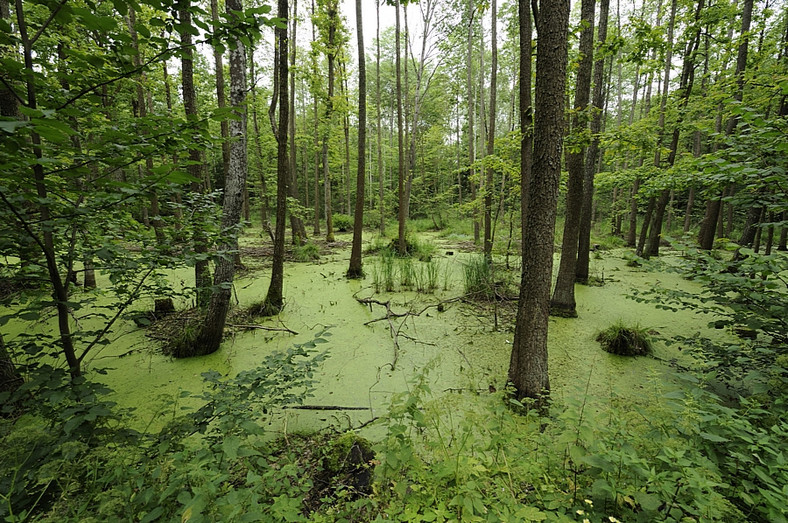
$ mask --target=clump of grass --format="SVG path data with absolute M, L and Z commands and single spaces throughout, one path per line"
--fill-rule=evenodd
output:
M 399 265 L 400 283 L 403 287 L 408 288 L 412 286 L 414 282 L 415 272 L 412 259 L 413 258 L 407 257 L 401 259 Z
M 411 257 L 426 262 L 431 260 L 437 248 L 434 244 L 416 239 L 406 238 L 406 251 L 404 256 Z M 399 242 L 397 238 L 393 238 L 390 242 L 388 246 L 392 251 L 399 256 Z
M 293 253 L 294 260 L 298 262 L 307 262 L 316 260 L 320 258 L 319 247 L 315 244 L 311 242 L 306 243 L 295 247 Z
M 621 320 L 608 327 L 597 334 L 596 339 L 602 346 L 603 350 L 613 354 L 629 356 L 638 356 L 651 354 L 653 350 L 653 346 L 646 329 L 638 325 L 630 326 L 625 325 Z
M 380 260 L 381 278 L 386 291 L 389 292 L 393 291 L 394 287 L 395 271 L 393 253 L 388 249 L 381 250 Z
M 429 292 L 433 292 L 438 286 L 438 280 L 440 269 L 439 265 L 436 262 L 430 261 L 425 263 L 425 268 L 426 290 Z
M 494 286 L 491 263 L 482 255 L 478 255 L 471 258 L 469 262 L 464 265 L 464 286 L 466 294 L 481 297 L 491 298 L 494 294 Z
M 364 249 L 365 254 L 377 254 L 384 250 L 390 250 L 390 242 L 383 237 L 377 236 L 368 243 Z

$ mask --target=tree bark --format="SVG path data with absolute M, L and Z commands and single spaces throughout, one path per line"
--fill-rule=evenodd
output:
M 380 216 L 379 231 L 381 236 L 385 235 L 385 214 L 384 191 L 383 169 L 382 146 L 382 131 L 380 75 L 380 2 L 376 2 L 376 116 L 377 126 L 376 130 L 377 136 L 376 146 L 377 152 L 377 163 L 376 167 L 378 179 L 378 204 Z
M 508 377 L 515 389 L 516 399 L 533 398 L 540 407 L 550 388 L 548 372 L 547 343 L 551 274 L 553 262 L 554 232 L 561 162 L 564 120 L 564 93 L 566 77 L 569 0 L 557 0 L 550 3 L 550 8 L 542 9 L 536 18 L 538 32 L 533 175 L 531 179 L 526 217 L 528 223 L 522 245 L 530 247 L 523 257 L 521 285 L 516 324 Z
M 182 49 L 181 56 L 182 94 L 185 113 L 188 121 L 197 122 L 198 116 L 196 93 L 194 82 L 193 50 L 192 36 L 186 28 L 192 26 L 192 20 L 188 0 L 180 0 L 178 4 L 178 17 L 183 28 L 180 33 L 180 38 Z M 192 239 L 194 252 L 197 257 L 194 267 L 196 299 L 197 306 L 201 308 L 207 306 L 211 295 L 210 291 L 211 279 L 208 259 L 204 256 L 207 252 L 207 239 L 204 234 L 201 221 L 204 217 L 204 210 L 197 208 L 192 216 L 194 233 Z M 187 166 L 187 170 L 194 180 L 191 185 L 191 191 L 197 195 L 203 194 L 204 164 L 202 160 L 201 149 L 196 146 L 189 150 L 190 165 Z
M 590 235 L 593 217 L 594 189 L 594 181 L 600 149 L 600 135 L 602 131 L 603 109 L 605 95 L 603 90 L 605 57 L 600 52 L 594 64 L 593 113 L 590 126 L 591 132 L 591 141 L 585 158 L 583 188 L 583 201 L 580 219 L 580 229 L 578 243 L 578 258 L 575 273 L 575 281 L 584 284 L 588 283 L 590 257 Z M 603 47 L 607 39 L 609 0 L 600 0 L 600 17 L 598 33 L 598 45 Z
M 574 146 L 578 149 L 565 151 L 568 175 L 565 218 L 560 261 L 556 283 L 551 302 L 551 314 L 566 317 L 577 317 L 574 289 L 578 256 L 578 245 L 583 198 L 584 164 L 586 148 L 583 144 Z M 585 132 L 588 128 L 588 116 L 593 58 L 595 0 L 583 0 L 581 6 L 581 23 L 583 28 L 580 35 L 579 50 L 580 56 L 572 111 L 571 134 L 583 141 Z
M 288 134 L 289 138 L 289 195 L 295 203 L 300 201 L 297 171 L 297 151 L 295 139 L 296 134 L 295 89 L 295 71 L 297 47 L 296 43 L 297 29 L 297 0 L 293 0 L 293 5 L 291 21 L 292 27 L 290 47 L 292 51 L 290 55 L 290 65 L 289 84 L 290 98 Z M 293 245 L 301 245 L 307 238 L 305 226 L 300 214 L 290 209 L 290 220 L 292 236 Z
M 230 84 L 230 103 L 237 118 L 232 119 L 228 125 L 228 137 L 233 137 L 229 147 L 228 169 L 225 174 L 225 183 L 221 226 L 223 241 L 218 251 L 224 254 L 218 258 L 214 275 L 213 290 L 207 310 L 194 344 L 183 348 L 195 352 L 178 354 L 174 356 L 195 356 L 213 353 L 219 349 L 229 308 L 236 265 L 235 254 L 238 250 L 237 233 L 242 211 L 248 168 L 247 151 L 246 66 L 245 46 L 240 38 L 236 38 L 229 52 Z M 235 13 L 243 9 L 242 0 L 226 0 L 226 10 L 231 21 L 238 17 Z M 280 10 L 284 2 L 286 10 L 287 0 L 279 0 Z
M 362 243 L 365 173 L 366 165 L 366 136 L 367 132 L 366 121 L 366 66 L 364 50 L 363 29 L 363 20 L 361 0 L 355 0 L 357 33 L 359 78 L 359 95 L 358 148 L 354 226 L 351 255 L 349 267 L 347 274 L 347 278 L 359 278 L 363 276 L 361 247 Z
M 491 60 L 489 121 L 487 147 L 487 156 L 494 156 L 496 120 L 498 49 L 497 44 L 497 0 L 492 0 L 491 7 Z M 492 230 L 492 198 L 494 178 L 494 168 L 487 166 L 484 203 L 484 233 L 483 252 L 487 259 L 491 261 L 493 241 Z
M 468 105 L 468 148 L 469 166 L 468 177 L 471 190 L 471 201 L 475 203 L 476 199 L 475 165 L 476 158 L 475 145 L 475 108 L 473 84 L 473 25 L 475 9 L 473 0 L 467 0 L 468 22 L 467 50 L 466 57 L 466 94 Z M 472 214 L 474 233 L 474 243 L 477 244 L 479 240 L 479 236 L 478 223 L 475 210 L 472 210 Z
M 270 316 L 280 312 L 284 304 L 283 295 L 285 240 L 285 225 L 287 213 L 287 201 L 290 172 L 287 147 L 289 110 L 289 97 L 288 78 L 289 74 L 288 53 L 288 29 L 276 26 L 275 31 L 278 52 L 276 54 L 278 69 L 278 124 L 275 128 L 275 135 L 277 143 L 277 199 L 274 250 L 272 260 L 272 271 L 270 285 L 262 309 L 263 314 Z M 287 19 L 289 13 L 288 6 L 288 0 L 278 0 L 278 17 Z
M 401 46 L 400 41 L 401 37 L 400 22 L 400 0 L 396 0 L 395 4 L 396 14 L 395 37 L 396 43 L 395 50 L 397 120 L 398 158 L 398 198 L 399 202 L 398 217 L 398 251 L 399 255 L 404 256 L 407 252 L 405 224 L 406 224 L 406 197 L 404 189 L 404 168 L 405 160 L 404 155 L 403 132 L 403 112 L 402 95 L 401 72 Z

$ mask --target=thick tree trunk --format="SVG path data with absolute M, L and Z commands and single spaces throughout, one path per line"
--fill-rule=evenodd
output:
M 575 282 L 578 254 L 578 241 L 580 233 L 580 221 L 583 203 L 584 167 L 586 148 L 583 144 L 577 151 L 567 150 L 565 154 L 568 174 L 565 219 L 559 268 L 555 287 L 551 301 L 551 314 L 566 317 L 576 317 Z M 588 129 L 588 107 L 590 96 L 593 57 L 595 0 L 583 0 L 581 6 L 581 23 L 583 28 L 580 35 L 579 51 L 580 57 L 575 89 L 575 95 L 572 110 L 571 135 L 582 136 Z
M 532 33 L 531 12 L 527 0 L 518 2 L 519 35 L 521 44 L 519 55 L 519 119 L 521 135 L 520 160 L 521 177 L 520 182 L 521 226 L 520 235 L 521 239 L 525 237 L 527 230 L 526 212 L 528 207 L 530 184 L 532 173 L 533 149 L 533 126 L 531 94 L 532 58 Z M 522 245 L 520 254 L 524 255 L 526 246 Z
M 367 132 L 366 119 L 366 67 L 363 34 L 363 20 L 361 0 L 356 0 L 356 17 L 359 77 L 359 105 L 357 173 L 353 239 L 349 268 L 347 274 L 347 278 L 359 278 L 363 277 L 362 262 L 362 242 L 364 199 L 364 192 L 366 161 L 366 136 Z
M 521 285 L 514 339 L 508 376 L 515 389 L 516 399 L 535 398 L 538 407 L 542 405 L 544 394 L 549 393 L 547 346 L 551 275 L 553 262 L 554 232 L 561 162 L 564 120 L 564 95 L 566 76 L 569 0 L 556 0 L 536 15 L 538 36 L 534 141 L 534 159 L 526 218 L 528 224 L 522 243 L 530 249 L 523 257 Z M 521 52 L 529 52 L 522 48 L 529 42 L 521 42 Z
M 184 347 L 194 353 L 181 353 L 174 356 L 195 356 L 213 353 L 219 349 L 229 308 L 236 265 L 235 257 L 229 253 L 238 252 L 237 226 L 240 221 L 248 170 L 247 153 L 246 68 L 245 46 L 241 40 L 237 37 L 229 52 L 230 84 L 230 103 L 237 118 L 232 119 L 228 126 L 228 136 L 232 137 L 229 150 L 228 168 L 225 174 L 225 183 L 222 216 L 222 235 L 225 239 L 219 249 L 224 255 L 217 260 L 211 297 L 206 314 L 193 345 Z M 233 20 L 243 8 L 241 0 L 225 0 L 228 17 Z M 280 10 L 284 4 L 286 16 L 287 0 L 279 0 Z

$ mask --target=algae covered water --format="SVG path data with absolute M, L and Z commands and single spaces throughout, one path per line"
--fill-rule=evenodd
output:
M 312 339 L 316 332 L 328 328 L 330 342 L 316 347 L 329 353 L 316 376 L 315 396 L 305 399 L 306 408 L 279 412 L 271 431 L 318 429 L 331 423 L 347 429 L 364 423 L 385 412 L 394 394 L 408 390 L 410 383 L 429 366 L 430 387 L 435 395 L 465 393 L 482 394 L 504 387 L 509 362 L 516 299 L 493 302 L 473 299 L 465 294 L 464 271 L 477 255 L 462 251 L 446 240 L 427 236 L 437 247 L 429 261 L 394 261 L 391 292 L 382 281 L 383 264 L 380 255 L 366 256 L 364 280 L 345 279 L 349 248 L 341 241 L 315 261 L 285 265 L 285 309 L 276 317 L 247 320 L 241 325 L 232 323 L 220 350 L 208 356 L 177 360 L 161 354 L 158 342 L 128 320 L 113 329 L 111 343 L 87 359 L 86 372 L 110 386 L 119 405 L 135 408 L 135 426 L 153 431 L 189 404 L 182 391 L 200 391 L 203 385 L 201 374 L 211 369 L 227 376 L 257 366 L 266 355 Z M 709 318 L 686 312 L 674 313 L 626 298 L 634 290 L 658 286 L 684 288 L 693 285 L 674 274 L 628 267 L 619 250 L 602 252 L 592 262 L 592 274 L 601 286 L 577 286 L 578 319 L 550 318 L 549 361 L 553 397 L 560 398 L 581 382 L 593 395 L 604 396 L 612 391 L 634 398 L 642 394 L 648 378 L 669 376 L 669 361 L 682 357 L 679 347 L 656 343 L 656 358 L 627 358 L 604 353 L 594 339 L 597 332 L 618 320 L 647 328 L 658 339 L 704 331 Z M 235 281 L 235 307 L 240 310 L 265 296 L 270 275 L 265 257 L 248 260 L 249 269 Z M 512 258 L 508 272 L 501 258 L 496 278 L 514 280 L 519 277 L 518 260 Z M 407 280 L 407 272 L 424 276 L 432 270 L 432 286 Z M 179 286 L 190 277 L 187 269 L 171 272 L 172 283 Z M 9 339 L 32 326 L 12 321 Z M 53 327 L 51 321 L 43 321 L 32 327 L 43 332 Z

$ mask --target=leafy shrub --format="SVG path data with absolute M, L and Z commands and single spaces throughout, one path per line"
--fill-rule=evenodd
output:
M 376 209 L 369 209 L 364 211 L 363 218 L 363 224 L 365 228 L 375 230 L 379 229 L 380 225 L 380 212 Z
M 649 337 L 647 329 L 643 328 L 636 324 L 635 326 L 626 326 L 620 320 L 614 324 L 598 333 L 595 339 L 600 343 L 605 351 L 613 354 L 629 356 L 638 356 L 651 354 L 653 349 L 651 341 Z
M 353 217 L 345 214 L 333 214 L 333 225 L 336 230 L 342 232 L 350 231 L 353 227 Z

